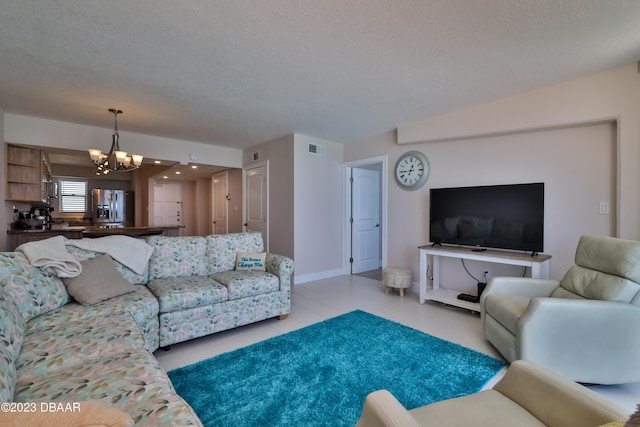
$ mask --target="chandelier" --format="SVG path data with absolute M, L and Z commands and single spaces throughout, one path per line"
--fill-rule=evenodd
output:
M 112 136 L 112 143 L 109 152 L 105 155 L 101 150 L 95 149 L 88 149 L 92 163 L 97 167 L 96 175 L 107 174 L 110 172 L 122 172 L 131 171 L 139 168 L 142 163 L 143 155 L 134 154 L 128 155 L 127 151 L 122 151 L 119 146 L 119 138 L 117 122 L 117 118 L 118 114 L 122 114 L 122 110 L 111 108 L 107 110 L 114 114 L 114 130 Z

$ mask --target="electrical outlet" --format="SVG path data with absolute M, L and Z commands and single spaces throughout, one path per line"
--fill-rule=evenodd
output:
M 491 276 L 491 273 L 489 269 L 485 269 L 483 276 L 484 280 L 484 284 L 485 282 L 486 284 Z

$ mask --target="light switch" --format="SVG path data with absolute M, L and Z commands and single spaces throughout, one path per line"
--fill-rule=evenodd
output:
M 609 203 L 607 202 L 600 202 L 599 207 L 599 214 L 606 215 L 604 214 L 609 214 Z

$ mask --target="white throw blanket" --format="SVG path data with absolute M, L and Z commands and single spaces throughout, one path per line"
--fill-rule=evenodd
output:
M 65 249 L 65 236 L 56 236 L 54 237 L 38 241 L 24 243 L 16 248 L 16 251 L 22 252 L 33 266 L 52 269 L 58 277 L 70 278 L 78 276 L 82 271 L 82 267 L 79 261 Z
M 144 240 L 122 235 L 113 235 L 97 238 L 69 239 L 65 240 L 67 245 L 75 246 L 82 249 L 108 254 L 115 260 L 139 274 L 143 274 L 150 258 L 153 252 L 153 247 L 147 244 Z

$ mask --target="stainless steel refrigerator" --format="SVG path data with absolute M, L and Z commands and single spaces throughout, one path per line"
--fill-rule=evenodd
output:
M 93 189 L 91 196 L 92 213 L 94 225 L 113 227 L 119 227 L 132 226 L 134 221 L 134 200 L 132 191 L 102 189 Z

